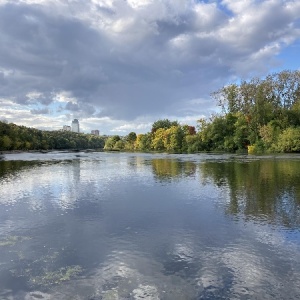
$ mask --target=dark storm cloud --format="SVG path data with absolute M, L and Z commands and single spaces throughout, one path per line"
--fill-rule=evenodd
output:
M 29 111 L 33 114 L 49 114 L 49 110 L 48 108 L 45 108 L 41 109 L 33 109 Z
M 62 90 L 73 91 L 73 90 L 79 94 L 85 94 L 87 89 L 92 92 L 99 86 L 103 77 L 98 56 L 101 52 L 99 48 L 101 41 L 100 35 L 76 20 L 48 15 L 33 6 L 8 4 L 0 7 L 0 35 L 2 42 L 0 49 L 0 66 L 11 71 L 7 76 L 7 85 L 1 88 L 0 92 L 4 96 L 14 96 L 19 102 L 26 101 L 26 97 L 19 96 L 35 91 L 42 93 L 47 93 L 49 98 L 51 93 Z M 47 102 L 44 98 L 43 103 Z
M 85 116 L 89 117 L 87 116 L 93 116 L 96 111 L 95 107 L 89 104 L 84 103 L 81 108 L 82 112 L 86 115 Z
M 299 29 L 296 25 L 300 15 L 300 6 L 297 2 L 276 0 L 272 1 L 243 1 L 223 0 L 217 5 L 212 1 L 200 2 L 196 1 L 104 0 L 64 2 L 47 0 L 39 1 L 2 1 L 0 3 L 0 98 L 9 98 L 21 104 L 35 103 L 45 105 L 49 105 L 54 102 L 57 94 L 67 92 L 73 100 L 65 100 L 64 109 L 80 116 L 105 116 L 115 119 L 130 120 L 147 115 L 156 118 L 163 114 L 175 115 L 190 114 L 198 110 L 200 115 L 212 107 L 208 94 L 234 78 L 264 73 L 272 67 L 274 56 L 285 46 L 299 38 Z M 203 102 L 191 101 L 199 98 L 208 100 Z M 185 103 L 191 107 L 182 108 Z
M 93 115 L 96 111 L 95 107 L 87 103 L 81 103 L 81 105 L 79 105 L 76 103 L 69 101 L 65 106 L 65 110 L 72 111 L 70 112 L 76 113 L 77 117 L 84 117 L 93 116 Z
M 79 109 L 79 108 L 78 104 L 74 103 L 70 101 L 68 102 L 67 103 L 65 107 L 66 110 L 73 111 L 78 111 Z

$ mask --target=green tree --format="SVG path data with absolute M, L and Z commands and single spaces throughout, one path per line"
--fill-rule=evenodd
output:
M 202 146 L 201 140 L 199 136 L 200 135 L 187 135 L 183 138 L 185 139 L 184 145 L 186 145 L 186 147 L 184 150 L 184 152 L 193 153 L 195 153 L 204 149 L 203 144 Z
M 165 140 L 166 129 L 162 128 L 158 128 L 158 129 L 154 131 L 152 140 L 151 144 L 151 148 L 156 151 L 160 151 L 165 150 L 165 144 L 164 140 Z
M 249 137 L 249 128 L 248 121 L 246 116 L 240 113 L 237 113 L 236 116 L 236 121 L 234 125 L 235 128 L 233 138 L 234 142 L 236 146 L 239 150 L 247 149 L 248 145 L 250 144 Z
M 124 142 L 125 140 L 124 148 L 127 150 L 134 150 L 135 148 L 135 143 L 137 139 L 137 136 L 135 132 L 130 132 L 126 137 L 125 135 Z
M 179 123 L 176 121 L 171 121 L 168 119 L 162 119 L 164 120 L 159 120 L 154 122 L 152 126 L 151 132 L 153 133 L 157 132 L 155 131 L 161 128 L 164 129 L 167 129 L 173 126 L 179 126 Z
M 181 153 L 184 134 L 184 133 L 181 127 L 179 126 L 173 126 L 169 128 L 165 130 L 164 129 L 163 137 L 164 149 L 170 152 L 174 152 L 179 153 L 180 151 Z
M 141 151 L 149 151 L 151 150 L 152 140 L 152 135 L 151 133 L 147 133 L 145 134 L 138 134 L 137 137 L 135 144 L 135 149 Z
M 104 148 L 106 150 L 113 150 L 115 146 L 116 143 L 121 140 L 120 136 L 119 135 L 115 135 L 110 137 L 106 140 Z
M 116 150 L 120 151 L 124 149 L 125 148 L 125 144 L 123 140 L 119 139 L 121 140 L 116 141 L 116 143 L 114 145 L 113 150 Z
M 9 136 L 5 135 L 2 138 L 2 146 L 3 150 L 11 150 L 12 148 L 12 141 Z
M 261 138 L 264 144 L 264 148 L 267 149 L 272 150 L 276 150 L 276 146 L 275 146 L 278 140 L 279 135 L 281 131 L 278 125 L 278 122 L 274 121 L 270 121 L 267 125 L 262 126 L 259 131 Z
M 289 127 L 279 134 L 278 140 L 276 145 L 276 149 L 280 152 L 300 152 L 300 127 L 295 128 L 293 127 Z

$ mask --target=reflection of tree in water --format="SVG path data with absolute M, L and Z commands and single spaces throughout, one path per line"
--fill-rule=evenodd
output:
M 282 225 L 289 227 L 299 226 L 300 222 L 300 161 L 286 160 L 258 160 L 250 162 L 234 161 L 224 163 L 208 162 L 200 165 L 203 181 L 212 180 L 214 184 L 220 187 L 224 186 L 229 188 L 230 201 L 226 206 L 226 211 L 231 214 L 242 214 L 247 218 L 253 218 L 266 219 L 273 223 L 278 222 Z
M 196 164 L 193 162 L 185 162 L 174 159 L 153 159 L 152 162 L 153 172 L 158 179 L 163 180 L 169 180 L 180 177 L 187 177 L 192 176 L 195 174 L 196 170 Z
M 4 179 L 3 178 L 12 176 L 17 175 L 21 172 L 46 165 L 52 165 L 61 163 L 61 161 L 21 161 L 23 160 L 1 161 L 0 159 L 0 180 Z M 78 163 L 77 163 L 74 168 L 74 177 L 75 179 L 79 177 L 80 179 L 80 172 L 79 175 L 77 171 L 78 167 Z M 64 163 L 72 163 L 72 160 L 65 160 Z
M 33 161 L 1 161 L 0 159 L 0 178 L 9 176 L 12 174 L 18 173 L 20 171 L 27 168 L 31 168 L 38 165 L 41 165 L 41 162 Z

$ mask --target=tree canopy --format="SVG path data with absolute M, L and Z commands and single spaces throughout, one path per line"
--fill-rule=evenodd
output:
M 94 149 L 98 148 L 103 149 L 105 141 L 103 137 L 96 136 L 91 134 L 85 134 L 66 131 L 44 131 L 23 126 L 19 126 L 14 124 L 9 124 L 0 121 L 0 150 L 39 150 L 62 149 L 87 149 L 91 148 Z

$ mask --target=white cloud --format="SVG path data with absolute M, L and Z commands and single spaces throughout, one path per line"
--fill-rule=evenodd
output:
M 142 123 L 138 122 L 140 123 L 126 123 L 121 125 L 114 128 L 113 131 L 123 133 L 129 132 L 133 131 L 137 133 L 141 133 L 149 131 L 151 128 L 152 123 Z
M 153 3 L 153 0 L 128 0 L 128 2 L 132 8 L 133 7 L 134 9 L 138 9 L 142 7 L 148 6 Z
M 62 103 L 66 103 L 70 102 L 77 103 L 77 99 L 74 97 L 72 97 L 71 92 L 65 91 L 61 91 L 63 92 L 60 92 L 54 95 L 54 97 L 53 97 L 55 101 Z

